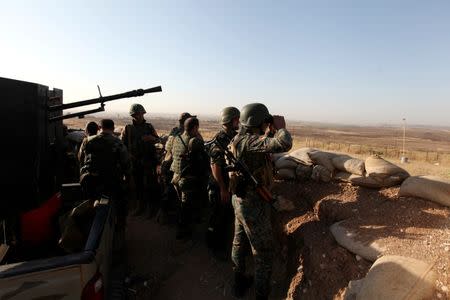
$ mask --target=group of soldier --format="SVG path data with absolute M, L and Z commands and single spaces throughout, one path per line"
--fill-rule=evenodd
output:
M 112 198 L 119 213 L 118 226 L 124 230 L 127 212 L 127 199 L 134 204 L 134 215 L 157 216 L 160 222 L 166 221 L 173 199 L 176 205 L 176 240 L 190 240 L 196 222 L 200 222 L 202 209 L 209 198 L 210 212 L 206 235 L 207 244 L 218 257 L 224 257 L 230 247 L 234 273 L 233 292 L 236 297 L 243 297 L 251 284 L 255 283 L 256 299 L 268 299 L 273 256 L 273 238 L 271 221 L 272 201 L 264 201 L 247 174 L 230 163 L 229 154 L 245 165 L 259 185 L 269 190 L 273 183 L 273 174 L 270 153 L 289 151 L 292 145 L 292 139 L 286 128 L 283 116 L 271 116 L 266 106 L 260 103 L 252 103 L 243 107 L 241 112 L 235 107 L 225 107 L 221 114 L 221 129 L 211 142 L 205 143 L 199 131 L 200 124 L 198 118 L 188 113 L 181 114 L 178 126 L 172 129 L 166 141 L 160 137 L 153 126 L 144 119 L 145 109 L 141 104 L 133 104 L 130 109 L 132 123 L 125 126 L 119 138 L 114 135 L 114 122 L 109 119 L 101 120 L 99 134 L 95 125 L 88 125 L 86 129 L 87 136 L 80 148 L 80 181 L 88 198 L 107 194 Z M 246 274 L 246 259 L 250 249 L 256 266 L 254 279 Z M 165 143 L 165 155 L 159 160 L 157 144 Z

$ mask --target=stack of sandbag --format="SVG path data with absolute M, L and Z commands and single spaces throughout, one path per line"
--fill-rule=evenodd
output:
M 280 180 L 286 180 L 303 179 L 310 178 L 312 172 L 312 168 L 313 162 L 310 158 L 308 153 L 315 149 L 307 148 L 301 148 L 288 153 L 272 154 L 272 160 L 274 164 L 276 172 L 276 178 Z
M 349 155 L 336 155 L 332 160 L 333 167 L 342 172 L 346 172 L 350 174 L 364 176 L 366 172 L 365 169 L 365 162 L 362 160 L 348 156 Z
M 310 166 L 313 165 L 313 162 L 309 155 L 309 153 L 316 151 L 318 151 L 316 149 L 312 148 L 301 148 L 291 152 L 288 154 L 291 160 L 298 162 L 298 163 L 306 166 Z
M 340 156 L 333 159 L 333 163 L 335 163 L 336 168 L 344 172 L 337 173 L 334 177 L 337 180 L 351 183 L 355 185 L 372 188 L 391 187 L 402 183 L 405 179 L 409 177 L 409 173 L 403 169 L 385 160 L 377 155 L 372 155 L 366 159 L 365 164 L 363 161 L 349 157 Z
M 311 178 L 313 170 L 313 166 L 309 165 L 298 164 L 296 170 L 296 178 L 300 180 L 306 180 L 310 178 Z
M 360 280 L 350 282 L 347 290 L 344 295 L 344 300 L 357 299 L 371 300 L 380 299 L 407 299 L 411 300 L 430 299 L 433 297 L 435 289 L 436 274 L 432 269 L 432 265 L 426 262 L 407 257 L 388 255 L 377 259 L 370 269 L 365 278 Z
M 298 163 L 290 159 L 289 155 L 285 153 L 285 155 L 281 157 L 275 161 L 276 177 L 277 179 L 282 180 L 294 180 L 296 177 L 296 170 Z
M 351 183 L 355 185 L 373 188 L 389 187 L 400 184 L 409 176 L 408 172 L 376 155 L 368 157 L 365 161 L 344 154 L 340 154 L 318 150 L 313 148 L 300 148 L 289 153 L 275 154 L 272 157 L 276 171 L 276 178 L 282 180 L 305 179 L 311 178 L 316 181 L 324 182 L 328 182 L 333 178 L 337 180 Z
M 400 167 L 389 162 L 377 155 L 372 155 L 365 160 L 365 165 L 367 176 L 373 179 L 380 184 L 380 187 L 388 187 L 400 184 L 407 178 L 410 176 L 408 172 Z
M 315 180 L 313 181 L 324 182 L 330 182 L 332 178 L 332 172 L 331 172 L 325 167 L 321 165 L 315 165 L 312 170 L 311 179 Z
M 441 204 L 450 207 L 450 181 L 440 178 L 436 176 L 413 176 L 406 179 L 400 187 L 399 196 L 408 196 L 421 198 Z

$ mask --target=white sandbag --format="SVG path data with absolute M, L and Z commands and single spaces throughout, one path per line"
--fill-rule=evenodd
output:
M 275 162 L 280 158 L 288 154 L 288 152 L 284 152 L 280 153 L 272 153 L 271 156 L 272 162 Z
M 332 159 L 332 163 L 335 168 L 341 171 L 347 172 L 352 174 L 359 175 L 363 176 L 365 173 L 365 165 L 364 161 L 356 158 L 353 158 L 347 155 L 341 155 L 337 156 Z
M 396 299 L 404 299 L 413 300 L 430 299 L 433 297 L 435 289 L 435 282 L 437 278 L 436 274 L 432 269 L 432 265 L 426 262 L 407 257 L 391 255 L 386 255 L 378 259 L 372 266 L 363 281 L 356 299 L 361 300 Z
M 327 182 L 331 181 L 332 177 L 332 174 L 328 169 L 321 165 L 315 165 L 313 168 L 311 176 L 312 179 L 316 181 Z
M 333 178 L 338 181 L 347 182 L 352 184 L 353 185 L 366 187 L 371 188 L 382 188 L 380 187 L 384 186 L 374 179 L 370 177 L 368 177 L 357 175 L 352 174 L 345 172 L 338 172 Z
M 393 186 L 399 184 L 409 177 L 409 173 L 405 170 L 396 165 L 391 163 L 376 155 L 374 155 L 367 158 L 365 162 L 365 167 L 367 174 L 367 176 L 372 178 L 379 182 L 381 186 L 386 187 Z
M 320 165 L 326 168 L 332 173 L 333 173 L 335 169 L 333 165 L 332 160 L 336 155 L 336 154 L 328 152 L 320 151 L 314 151 L 309 153 L 309 156 L 314 163 L 314 164 L 319 165 Z
M 311 148 L 300 148 L 289 153 L 289 155 L 290 159 L 295 161 L 304 165 L 311 165 L 314 163 L 313 162 L 310 157 L 309 154 L 311 152 L 317 151 L 317 149 Z
M 358 240 L 358 233 L 348 229 L 342 224 L 343 220 L 334 224 L 330 227 L 330 231 L 339 245 L 351 252 L 360 256 L 365 259 L 370 261 L 374 261 L 380 256 L 386 250 L 382 247 L 375 241 L 362 242 Z
M 277 171 L 275 177 L 279 180 L 294 180 L 296 177 L 295 169 L 281 169 Z
M 299 164 L 298 165 L 296 169 L 296 175 L 297 179 L 307 179 L 311 178 L 313 168 L 314 167 L 305 165 Z
M 400 187 L 399 196 L 409 196 L 421 198 L 441 204 L 450 207 L 450 181 L 440 178 L 436 176 L 413 176 L 406 179 Z
M 299 164 L 289 159 L 288 155 L 285 155 L 277 160 L 275 163 L 275 169 L 279 170 L 284 169 L 295 169 L 297 166 Z

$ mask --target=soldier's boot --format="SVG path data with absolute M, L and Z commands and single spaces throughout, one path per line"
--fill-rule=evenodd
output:
M 234 275 L 234 280 L 232 288 L 232 292 L 234 297 L 239 298 L 243 298 L 245 295 L 247 291 L 251 286 L 253 282 L 253 278 L 249 276 L 244 275 L 244 274 L 239 272 L 235 272 Z

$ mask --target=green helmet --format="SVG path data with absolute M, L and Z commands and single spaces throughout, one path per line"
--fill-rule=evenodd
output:
M 146 113 L 146 111 L 144 107 L 140 104 L 134 103 L 136 104 L 132 104 L 129 111 L 130 116 L 131 116 L 137 113 Z
M 232 122 L 233 119 L 237 117 L 239 118 L 240 116 L 240 111 L 235 107 L 227 107 L 223 109 L 221 113 L 221 124 L 227 124 L 231 122 Z
M 240 118 L 240 122 L 242 126 L 249 127 L 258 127 L 264 123 L 267 120 L 272 117 L 269 112 L 267 108 L 264 104 L 260 103 L 252 103 L 246 105 L 242 108 L 242 112 Z

